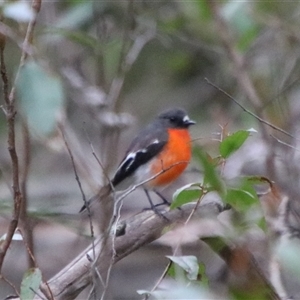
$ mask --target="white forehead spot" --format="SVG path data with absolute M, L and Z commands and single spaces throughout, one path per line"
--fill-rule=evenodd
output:
M 152 144 L 158 144 L 160 142 L 158 141 L 160 140 L 156 139 L 152 141 Z
M 186 115 L 185 117 L 184 115 L 183 121 L 186 122 L 190 121 L 190 119 L 188 115 Z

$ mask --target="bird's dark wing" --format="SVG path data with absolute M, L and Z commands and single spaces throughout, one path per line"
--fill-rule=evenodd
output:
M 163 148 L 167 142 L 168 138 L 167 131 L 159 126 L 155 126 L 155 124 L 150 125 L 138 135 L 132 142 L 129 148 L 125 157 L 122 161 L 118 168 L 112 181 L 112 185 L 116 186 L 126 178 L 132 175 L 140 166 L 145 164 L 158 154 Z

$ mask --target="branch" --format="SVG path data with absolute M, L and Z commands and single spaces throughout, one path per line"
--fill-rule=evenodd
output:
M 256 115 L 263 117 L 262 107 L 262 102 L 258 95 L 257 91 L 253 83 L 248 74 L 247 70 L 245 66 L 245 61 L 244 57 L 241 52 L 239 52 L 236 46 L 236 43 L 231 33 L 227 23 L 220 12 L 219 5 L 221 4 L 216 1 L 207 0 L 207 4 L 209 5 L 217 27 L 216 31 L 220 38 L 223 45 L 226 50 L 230 60 L 232 62 L 234 70 L 234 75 L 240 87 L 253 106 L 256 113 Z M 261 126 L 262 133 L 266 139 L 268 135 L 264 126 Z
M 216 89 L 221 92 L 236 104 L 244 111 L 255 118 L 260 122 L 292 138 L 296 138 L 293 135 L 271 123 L 263 119 L 249 110 L 247 109 L 241 104 L 233 97 L 221 88 L 212 83 L 209 79 L 205 78 L 206 82 L 210 85 Z
M 113 80 L 109 91 L 107 97 L 108 101 L 112 106 L 117 107 L 119 106 L 118 101 L 125 79 L 126 74 L 130 71 L 134 63 L 138 57 L 140 53 L 146 44 L 154 38 L 156 33 L 156 28 L 150 28 L 144 33 L 136 37 L 135 41 L 129 50 L 125 58 L 121 69 L 119 73 Z
M 179 209 L 168 211 L 164 211 L 164 218 L 150 210 L 142 212 L 132 217 L 125 222 L 122 229 L 125 230 L 125 234 L 115 238 L 114 244 L 114 248 L 116 255 L 112 256 L 113 249 L 112 244 L 114 237 L 110 235 L 104 248 L 102 246 L 102 237 L 97 238 L 94 243 L 95 249 L 91 245 L 79 255 L 68 265 L 54 277 L 48 281 L 48 285 L 52 292 L 56 300 L 68 300 L 73 299 L 92 282 L 93 275 L 91 271 L 93 266 L 93 259 L 94 261 L 93 251 L 95 251 L 95 255 L 99 257 L 97 261 L 97 267 L 103 279 L 111 263 L 111 257 L 114 257 L 114 264 L 131 253 L 143 246 L 153 241 L 162 236 L 164 229 L 172 224 L 185 221 L 195 207 L 195 203 L 191 203 L 185 205 Z M 224 210 L 219 204 L 214 203 L 199 205 L 193 216 L 199 218 L 203 218 L 217 215 Z M 44 282 L 38 292 L 39 293 L 48 289 Z
M 6 237 L 0 247 L 0 272 L 1 270 L 5 256 L 13 238 L 14 233 L 18 225 L 22 201 L 22 194 L 20 190 L 19 175 L 19 165 L 15 142 L 15 117 L 16 113 L 15 104 L 15 85 L 12 86 L 10 94 L 8 91 L 9 89 L 9 81 L 8 79 L 4 56 L 5 40 L 5 36 L 1 35 L 0 56 L 1 77 L 3 84 L 3 93 L 5 105 L 3 108 L 7 120 L 8 134 L 8 150 L 10 154 L 12 166 L 12 185 L 14 204 L 13 214 L 7 232 Z M 41 4 L 41 0 L 33 0 L 32 6 L 36 13 L 34 17 L 28 25 L 26 34 L 23 45 L 19 66 L 15 80 L 16 81 L 21 68 L 24 64 L 27 54 L 27 49 L 31 42 L 33 36 L 33 32 L 36 21 L 37 15 L 40 9 Z
M 236 48 L 234 39 L 231 34 L 227 23 L 224 19 L 220 12 L 219 7 L 219 3 L 211 0 L 207 0 L 208 5 L 209 5 L 216 23 L 217 27 L 217 32 L 227 52 L 229 57 L 233 64 L 234 68 L 234 74 L 239 84 L 248 98 L 251 102 L 257 113 L 258 113 L 261 107 L 261 101 L 251 80 L 246 70 L 245 65 L 244 57 Z

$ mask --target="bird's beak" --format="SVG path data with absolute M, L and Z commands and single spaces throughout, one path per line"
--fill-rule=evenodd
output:
M 196 122 L 192 120 L 191 121 L 188 117 L 184 122 L 186 126 L 187 125 L 188 126 L 196 124 Z

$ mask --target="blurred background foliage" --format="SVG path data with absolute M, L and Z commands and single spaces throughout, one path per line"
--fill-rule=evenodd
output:
M 86 1 L 43 1 L 26 62 L 19 74 L 17 82 L 17 105 L 16 132 L 22 177 L 25 181 L 29 220 L 34 242 L 34 252 L 46 278 L 54 274 L 89 242 L 80 235 L 84 223 L 77 213 L 82 204 L 81 196 L 59 127 L 64 133 L 75 158 L 81 182 L 87 195 L 92 195 L 104 181 L 104 174 L 93 156 L 92 144 L 107 173 L 112 173 L 134 134 L 164 108 L 183 106 L 198 123 L 192 130 L 195 146 L 199 145 L 213 157 L 218 155 L 218 145 L 222 136 L 240 129 L 256 129 L 239 151 L 227 159 L 221 174 L 229 180 L 242 174 L 263 175 L 276 182 L 279 188 L 293 200 L 290 205 L 293 214 L 288 216 L 294 229 L 299 230 L 299 168 L 298 139 L 300 114 L 299 49 L 300 5 L 298 1 L 176 1 Z M 137 257 L 122 261 L 112 276 L 111 294 L 114 299 L 140 299 L 135 290 L 151 288 L 163 269 L 162 253 L 171 254 L 159 242 L 138 251 Z M 27 22 L 34 13 L 27 1 L 8 1 L 0 4 L 3 17 L 0 28 L 7 35 L 5 48 L 6 64 L 11 85 L 14 84 Z M 5 232 L 12 205 L 9 156 L 6 144 L 7 136 L 5 114 L 0 114 L 0 192 L 1 233 Z M 11 282 L 19 282 L 27 267 L 25 250 L 15 241 L 9 254 L 4 272 Z M 191 249 L 211 266 L 207 271 L 211 281 L 218 282 L 216 274 L 221 271 L 215 256 L 210 254 L 206 246 L 201 245 L 201 256 L 192 243 Z M 246 108 L 265 120 L 289 132 L 292 137 L 266 126 L 244 111 L 219 90 L 207 82 L 205 78 L 227 92 Z M 124 214 L 131 214 L 146 206 L 136 192 L 124 206 Z M 257 95 L 258 102 L 253 101 L 242 83 L 244 72 L 248 77 Z M 161 257 L 153 263 L 153 270 L 143 270 L 145 265 L 150 264 L 149 250 Z M 199 180 L 195 172 L 190 172 L 178 185 Z M 12 290 L 6 283 L 0 282 L 0 298 L 5 296 Z M 70 252 L 51 251 L 55 246 L 73 248 Z M 20 255 L 20 263 L 11 268 L 15 256 Z M 200 167 L 196 159 L 189 171 Z M 238 299 L 247 299 L 240 295 L 240 290 L 234 295 Z M 29 169 L 28 177 L 23 177 L 25 168 Z M 238 56 L 242 63 L 238 64 L 233 58 Z M 133 273 L 130 278 L 124 279 L 129 271 Z M 296 293 L 291 286 L 291 294 Z

